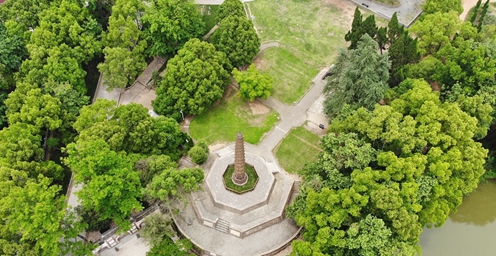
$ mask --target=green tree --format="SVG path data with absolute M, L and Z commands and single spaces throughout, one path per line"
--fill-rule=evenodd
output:
M 18 89 L 10 94 L 8 99 L 5 102 L 8 108 L 7 115 L 10 125 L 21 122 L 33 125 L 35 128 L 39 129 L 46 128 L 50 130 L 55 130 L 61 126 L 62 122 L 61 116 L 62 114 L 60 99 L 55 98 L 48 94 L 43 94 L 40 89 L 27 85 L 18 86 Z
M 162 240 L 162 242 L 152 247 L 149 252 L 147 252 L 146 256 L 162 256 L 164 252 L 170 253 L 171 255 L 180 256 L 190 256 L 195 255 L 187 252 L 192 248 L 192 244 L 189 240 L 185 239 L 181 239 L 175 242 L 173 242 L 170 238 L 166 238 Z
M 173 197 L 180 196 L 184 193 L 188 193 L 193 191 L 199 188 L 199 183 L 200 185 L 204 178 L 204 171 L 200 168 L 188 168 L 179 170 L 170 168 L 163 171 L 157 176 L 155 176 L 145 189 L 143 193 L 150 201 L 156 200 L 167 201 Z
M 218 51 L 221 51 L 225 53 L 228 59 L 234 67 L 243 67 L 251 63 L 259 51 L 261 42 L 253 26 L 252 22 L 243 16 L 229 16 L 223 20 L 219 27 L 212 35 L 211 41 Z
M 243 4 L 240 0 L 226 0 L 222 2 L 222 3 L 219 7 L 215 18 L 216 18 L 217 23 L 221 22 L 221 21 L 230 16 L 245 17 L 247 17 L 246 16 Z
M 170 216 L 159 213 L 153 213 L 144 219 L 144 228 L 139 231 L 145 241 L 151 246 L 156 246 L 160 244 L 164 239 L 170 239 L 170 237 L 174 237 L 176 234 L 172 227 L 172 219 Z
M 23 40 L 18 36 L 14 34 L 10 34 L 5 26 L 3 22 L 0 22 L 0 63 L 6 67 L 6 70 L 2 70 L 2 72 L 6 72 L 11 73 L 17 71 L 27 50 L 26 49 Z
M 41 175 L 35 180 L 28 180 L 21 184 L 15 185 L 13 180 L 1 180 L 1 187 L 9 188 L 5 195 L 5 191 L 0 191 L 2 193 L 0 201 L 0 219 L 5 220 L 5 229 L 0 237 L 5 237 L 5 232 L 21 236 L 17 242 L 30 244 L 30 247 L 37 253 L 34 255 L 58 255 L 62 254 L 61 245 L 60 241 L 69 233 L 64 230 L 63 222 L 66 216 L 65 209 L 65 198 L 59 196 L 60 186 L 51 186 L 51 180 Z
M 461 202 L 464 195 L 475 189 L 484 170 L 484 164 L 487 151 L 472 138 L 477 132 L 477 119 L 462 111 L 456 103 L 442 103 L 426 82 L 421 80 L 406 80 L 396 90 L 403 93 L 392 98 L 389 105 L 376 105 L 372 111 L 361 108 L 351 115 L 335 121 L 330 126 L 332 133 L 323 138 L 323 150 L 316 163 L 308 165 L 301 174 L 304 178 L 300 195 L 287 212 L 304 228 L 304 241 L 293 242 L 294 255 L 416 255 L 420 253 L 418 242 L 423 227 L 442 224 Z
M 112 150 L 118 152 L 123 150 L 128 153 L 132 153 L 150 155 L 160 155 L 162 154 L 169 155 L 174 161 L 180 158 L 182 145 L 186 146 L 191 139 L 188 135 L 182 132 L 179 125 L 175 120 L 161 116 L 157 118 L 150 117 L 147 109 L 141 105 L 133 103 L 117 107 L 115 101 L 103 100 L 98 100 L 93 104 L 85 107 L 81 110 L 81 114 L 74 124 L 74 128 L 79 134 L 79 140 L 88 141 L 99 139 L 106 141 Z
M 144 11 L 144 7 L 142 3 L 138 1 L 132 1 L 118 0 L 112 10 L 112 14 L 109 18 L 109 24 L 108 31 L 104 36 L 104 41 L 105 47 L 103 51 L 106 60 L 98 66 L 100 71 L 104 77 L 104 82 L 108 87 L 109 90 L 115 88 L 123 88 L 127 86 L 132 85 L 136 78 L 146 67 L 146 63 L 144 53 L 147 43 L 141 30 L 141 19 L 138 14 Z
M 98 68 L 104 79 L 104 84 L 109 88 L 106 90 L 111 90 L 115 88 L 124 88 L 133 84 L 136 78 L 147 66 L 143 55 L 139 53 L 134 53 L 125 48 L 115 47 L 108 47 L 103 50 L 105 58 L 105 62 L 99 64 Z
M 350 41 L 351 43 L 348 49 L 355 49 L 357 46 L 358 41 L 359 41 L 363 34 L 362 24 L 363 20 L 362 19 L 362 15 L 358 7 L 357 6 L 354 13 L 354 17 L 352 22 L 352 26 L 351 30 L 346 33 L 345 38 L 346 42 Z
M 409 31 L 418 37 L 418 47 L 419 53 L 423 56 L 436 53 L 441 48 L 446 45 L 450 44 L 462 27 L 462 22 L 460 21 L 456 12 L 452 11 L 451 12 L 430 14 L 425 15 L 424 19 L 415 23 L 410 27 Z
M 377 54 L 377 43 L 368 35 L 364 35 L 358 44 L 357 49 L 346 52 L 342 50 L 338 56 L 335 66 L 330 71 L 331 75 L 329 78 L 324 90 L 326 94 L 325 108 L 326 114 L 333 117 L 337 115 L 345 104 L 372 109 L 383 97 L 384 93 L 388 87 L 386 83 L 389 77 L 390 62 L 388 60 L 388 54 L 383 55 Z
M 193 146 L 188 152 L 188 154 L 193 162 L 194 163 L 198 164 L 202 164 L 206 161 L 208 157 L 208 153 L 201 147 L 196 145 L 197 146 Z
M 159 174 L 163 171 L 167 169 L 174 168 L 178 168 L 178 164 L 172 160 L 169 156 L 165 155 L 153 155 L 146 158 L 138 160 L 134 166 L 135 170 L 137 170 L 139 175 L 142 187 L 146 187 L 152 180 L 155 176 Z
M 395 40 L 401 35 L 402 35 L 404 30 L 403 26 L 400 25 L 397 17 L 397 13 L 395 12 L 392 17 L 388 24 L 387 34 L 390 46 L 394 44 Z
M 245 72 L 241 72 L 235 68 L 232 73 L 234 77 L 239 85 L 239 90 L 240 96 L 244 99 L 249 101 L 253 101 L 257 98 L 267 99 L 271 92 L 273 84 L 273 80 L 271 76 L 267 74 L 261 74 L 256 68 L 254 64 L 251 64 Z
M 157 113 L 175 118 L 177 120 L 181 120 L 181 113 L 196 115 L 202 114 L 210 105 L 220 99 L 226 86 L 230 83 L 229 73 L 225 70 L 231 70 L 224 53 L 216 51 L 214 46 L 206 42 L 202 42 L 197 39 L 192 39 L 181 49 L 175 57 L 168 61 L 166 68 L 167 72 L 164 76 L 162 83 L 157 89 L 157 98 L 151 103 Z
M 356 7 L 352 24 L 351 30 L 347 32 L 345 36 L 345 40 L 352 42 L 348 48 L 349 50 L 358 48 L 358 43 L 364 34 L 368 34 L 371 38 L 375 37 L 378 29 L 375 20 L 375 16 L 373 15 L 368 16 L 365 20 L 362 20 L 362 15 L 358 7 Z
M 470 22 L 473 24 L 471 25 L 475 25 L 475 22 L 477 17 L 479 13 L 479 10 L 481 3 L 482 0 L 478 0 L 475 7 L 472 10 L 472 15 L 470 17 Z
M 190 0 L 154 0 L 151 7 L 147 8 L 143 17 L 145 32 L 149 45 L 148 52 L 149 56 L 161 56 L 165 57 L 174 55 L 187 41 L 193 38 L 201 38 L 205 25 L 201 18 L 199 10 L 194 2 Z
M 423 12 L 427 14 L 433 14 L 439 12 L 443 13 L 447 13 L 451 11 L 456 11 L 456 12 L 459 16 L 463 11 L 462 1 L 460 0 L 426 0 L 426 1 L 422 7 Z
M 118 153 L 111 150 L 109 146 L 105 141 L 99 139 L 91 141 L 80 141 L 68 145 L 67 150 L 68 156 L 64 161 L 71 169 L 74 173 L 74 179 L 76 183 L 83 184 L 83 187 L 77 194 L 82 206 L 86 209 L 95 211 L 99 216 L 99 221 L 108 219 L 112 219 L 120 228 L 120 230 L 127 230 L 130 226 L 129 217 L 133 211 L 138 211 L 143 208 L 138 200 L 141 196 L 139 174 L 133 170 L 134 158 L 127 156 L 124 152 Z

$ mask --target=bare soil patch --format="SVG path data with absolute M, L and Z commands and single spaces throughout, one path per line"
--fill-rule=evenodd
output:
M 265 114 L 269 112 L 270 110 L 269 108 L 260 102 L 259 101 L 255 101 L 253 102 L 249 102 L 248 104 L 251 110 L 252 114 L 256 115 Z

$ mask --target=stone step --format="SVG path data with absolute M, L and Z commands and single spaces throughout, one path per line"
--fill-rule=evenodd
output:
M 229 233 L 230 222 L 227 221 L 222 219 L 218 219 L 215 226 L 215 229 L 221 232 L 225 233 Z

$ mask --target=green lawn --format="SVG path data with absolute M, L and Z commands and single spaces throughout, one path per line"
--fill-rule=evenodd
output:
M 254 189 L 257 183 L 259 178 L 258 175 L 253 167 L 249 165 L 245 165 L 245 171 L 248 176 L 248 179 L 245 185 L 240 186 L 236 184 L 232 181 L 232 176 L 235 170 L 234 165 L 230 165 L 227 169 L 223 176 L 224 183 L 228 190 L 229 190 L 236 193 L 241 194 L 251 191 Z
M 265 133 L 271 130 L 278 119 L 278 113 L 271 110 L 263 114 L 253 114 L 249 105 L 241 100 L 235 93 L 238 91 L 231 91 L 229 96 L 221 101 L 219 105 L 214 106 L 205 113 L 194 118 L 189 127 L 191 136 L 197 140 L 204 139 L 208 145 L 217 142 L 234 142 L 238 131 L 242 131 L 245 141 L 253 144 L 257 144 Z
M 276 149 L 275 153 L 280 165 L 289 173 L 295 173 L 299 170 L 302 169 L 305 163 L 315 160 L 318 154 L 321 150 L 319 144 L 320 138 L 303 127 L 297 127 L 299 128 L 292 129 L 289 133 L 279 145 Z
M 251 12 L 255 17 L 254 22 L 261 38 L 262 42 L 273 41 L 281 42 L 279 48 L 269 48 L 256 63 L 262 72 L 268 73 L 273 76 L 275 81 L 273 93 L 274 98 L 288 104 L 298 101 L 309 88 L 313 77 L 323 68 L 330 65 L 340 47 L 345 47 L 344 35 L 349 28 L 344 26 L 340 16 L 339 10 L 321 0 L 296 1 L 292 0 L 258 0 L 249 3 Z
M 211 30 L 216 24 L 215 19 L 219 5 L 199 5 L 200 11 L 202 14 L 202 20 L 205 22 L 206 26 L 206 30 L 205 34 Z

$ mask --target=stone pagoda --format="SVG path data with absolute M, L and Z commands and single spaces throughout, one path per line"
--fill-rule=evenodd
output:
M 234 172 L 232 176 L 232 181 L 237 185 L 241 186 L 247 183 L 248 179 L 248 176 L 245 171 L 245 160 L 244 141 L 243 136 L 241 132 L 238 132 L 236 139 L 235 146 L 235 155 L 234 168 Z

